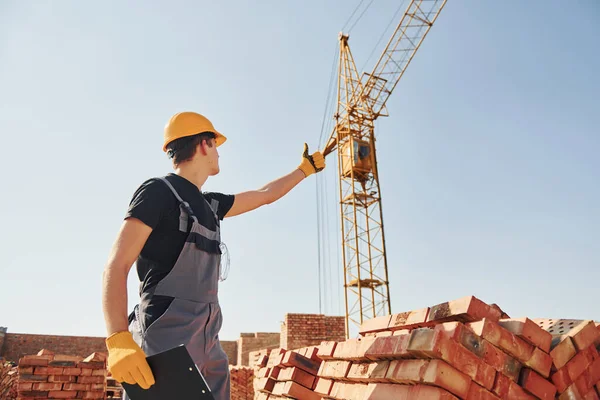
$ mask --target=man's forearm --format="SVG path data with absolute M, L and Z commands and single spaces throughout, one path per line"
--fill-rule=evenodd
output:
M 112 268 L 108 266 L 103 273 L 103 281 L 102 302 L 103 310 L 107 332 L 107 337 L 113 333 L 128 330 L 127 295 L 127 275 L 123 269 Z
M 275 180 L 262 187 L 260 191 L 266 192 L 268 195 L 268 202 L 271 203 L 279 199 L 285 195 L 292 189 L 302 181 L 305 177 L 304 173 L 300 169 L 295 169 L 294 171 Z

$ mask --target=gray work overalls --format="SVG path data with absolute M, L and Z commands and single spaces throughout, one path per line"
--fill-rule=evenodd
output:
M 218 245 L 216 250 L 208 251 L 201 249 L 199 243 L 204 240 L 221 242 L 220 235 L 219 220 L 217 215 L 218 203 L 215 199 L 209 204 L 216 222 L 216 231 L 210 230 L 199 223 L 190 206 L 179 195 L 170 183 L 165 178 L 161 178 L 175 195 L 180 205 L 180 231 L 187 232 L 188 218 L 192 219 L 193 223 L 183 248 L 173 268 L 166 277 L 150 290 L 152 295 L 170 296 L 174 298 L 165 312 L 144 330 L 142 326 L 144 309 L 140 304 L 136 305 L 129 327 L 136 342 L 148 356 L 179 345 L 184 344 L 203 375 L 216 400 L 230 400 L 230 379 L 227 355 L 222 348 L 218 336 L 222 323 L 222 316 L 218 298 L 218 288 L 221 253 Z M 125 393 L 123 399 L 129 400 Z

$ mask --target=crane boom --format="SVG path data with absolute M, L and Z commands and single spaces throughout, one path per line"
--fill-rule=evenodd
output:
M 445 4 L 447 0 L 412 0 L 371 73 L 359 75 L 348 44 L 348 35 L 340 34 L 340 53 L 338 71 L 337 109 L 335 115 L 335 125 L 323 152 L 325 156 L 336 150 L 338 154 L 339 191 L 340 209 L 346 314 L 346 335 L 350 338 L 350 328 L 361 324 L 366 320 L 391 313 L 391 306 L 380 186 L 376 154 L 374 121 L 380 116 L 387 116 L 386 102 Z
M 412 0 L 408 6 L 400 21 L 371 73 L 363 73 L 361 80 L 357 86 L 360 90 L 353 93 L 351 99 L 355 107 L 359 106 L 368 110 L 369 117 L 375 119 L 381 116 L 388 116 L 386 105 L 388 99 L 403 75 L 420 46 L 448 0 Z M 335 150 L 336 142 L 335 137 L 336 133 L 334 128 L 323 152 L 325 156 Z

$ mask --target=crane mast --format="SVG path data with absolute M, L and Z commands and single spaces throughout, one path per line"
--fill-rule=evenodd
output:
M 372 72 L 359 76 L 348 42 L 349 36 L 341 33 L 339 51 L 337 109 L 334 116 L 335 125 L 323 152 L 325 156 L 337 150 L 339 183 L 339 195 L 342 242 L 342 259 L 344 275 L 346 322 L 346 336 L 350 336 L 350 326 L 360 326 L 364 321 L 378 316 L 391 314 L 391 307 L 381 195 L 376 153 L 374 121 L 380 116 L 388 116 L 386 102 L 445 4 L 447 0 L 412 0 L 406 10 Z

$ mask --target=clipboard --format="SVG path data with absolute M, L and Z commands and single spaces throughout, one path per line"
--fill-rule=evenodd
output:
M 185 346 L 181 345 L 168 350 L 146 357 L 148 363 L 153 373 L 155 380 L 155 384 L 148 389 L 144 389 L 136 384 L 132 385 L 125 382 L 121 384 L 128 397 L 132 400 L 153 400 L 176 399 L 184 400 L 188 399 L 201 400 L 215 400 L 206 381 L 192 359 Z

